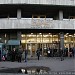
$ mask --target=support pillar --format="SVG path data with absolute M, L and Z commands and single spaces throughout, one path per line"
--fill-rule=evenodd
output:
M 59 11 L 59 20 L 63 20 L 63 11 Z
M 20 40 L 20 45 L 21 43 L 21 32 L 17 32 L 17 39 Z
M 60 49 L 64 50 L 64 33 L 62 31 L 60 34 Z
M 32 53 L 32 44 L 30 42 L 30 45 L 31 49 L 30 47 L 31 57 L 33 56 Z
M 21 19 L 21 9 L 18 9 L 17 12 L 17 19 Z

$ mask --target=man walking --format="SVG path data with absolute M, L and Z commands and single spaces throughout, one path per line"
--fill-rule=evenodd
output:
M 25 62 L 27 62 L 27 56 L 28 52 L 26 48 L 25 50 Z

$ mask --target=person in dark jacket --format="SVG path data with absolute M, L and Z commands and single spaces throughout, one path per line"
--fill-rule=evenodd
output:
M 1 49 L 0 51 L 0 62 L 1 60 Z
M 11 59 L 13 63 L 15 61 L 16 53 L 16 49 L 14 47 L 13 50 L 11 52 Z
M 18 54 L 18 62 L 21 62 L 22 56 L 22 49 L 20 47 L 17 54 Z
M 27 62 L 27 56 L 28 52 L 27 49 L 23 49 L 25 50 L 25 62 Z
M 36 52 L 38 57 L 38 61 L 39 60 L 40 54 L 40 49 L 38 48 Z
M 75 57 L 75 47 L 73 47 L 73 57 Z
M 50 57 L 50 48 L 47 48 L 47 56 Z
M 61 60 L 62 62 L 64 59 L 64 57 L 62 56 L 64 56 L 62 47 L 60 50 Z

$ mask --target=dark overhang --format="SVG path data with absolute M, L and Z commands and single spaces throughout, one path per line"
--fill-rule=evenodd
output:
M 72 29 L 1 29 L 0 32 L 0 34 L 8 33 L 9 34 L 16 34 L 17 32 L 28 33 L 61 33 L 59 32 L 68 33 L 75 33 L 75 28 L 74 30 Z
M 24 12 L 26 14 L 42 14 L 46 15 L 49 14 L 52 18 L 53 16 L 58 14 L 59 10 L 62 10 L 64 12 L 64 16 L 67 17 L 69 15 L 75 15 L 75 6 L 59 5 L 50 5 L 36 4 L 0 4 L 0 14 L 4 13 L 9 14 L 9 12 L 16 14 L 17 10 L 17 9 L 21 9 L 22 13 Z

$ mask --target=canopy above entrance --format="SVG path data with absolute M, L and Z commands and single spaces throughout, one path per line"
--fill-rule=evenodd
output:
M 7 44 L 8 45 L 20 45 L 20 40 L 9 40 Z

